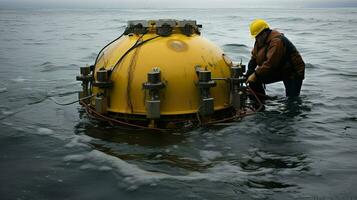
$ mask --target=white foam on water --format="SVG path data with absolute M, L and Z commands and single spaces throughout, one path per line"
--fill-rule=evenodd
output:
M 7 88 L 3 87 L 4 88 L 0 88 L 0 93 L 3 93 L 7 91 Z
M 72 162 L 81 162 L 85 160 L 86 160 L 87 156 L 86 158 L 86 155 L 82 154 L 77 154 L 73 155 L 68 155 L 63 158 L 64 161 L 67 162 L 71 161 Z
M 8 111 L 2 110 L 2 114 L 5 115 L 10 115 L 15 113 L 12 111 Z
M 24 82 L 28 80 L 23 78 L 23 77 L 20 76 L 14 79 L 11 79 L 11 81 L 16 82 Z
M 86 147 L 88 146 L 88 142 L 92 141 L 93 139 L 91 137 L 84 135 L 75 135 L 68 144 L 65 145 L 65 147 L 70 147 L 68 148 L 75 147 Z
M 202 150 L 201 152 L 200 150 L 200 155 L 202 159 L 206 161 L 210 161 L 220 157 L 222 157 L 222 153 L 217 151 Z
M 13 126 L 13 123 L 9 122 L 4 122 L 6 121 L 3 122 L 1 123 L 7 126 Z
M 84 170 L 91 169 L 96 169 L 99 167 L 93 164 L 85 164 L 81 166 L 80 165 L 80 169 Z M 69 159 L 68 157 L 67 159 Z M 66 157 L 65 158 L 66 160 Z
M 112 170 L 112 168 L 108 166 L 100 166 L 99 169 L 101 171 L 108 171 Z
M 70 137 L 65 135 L 63 132 L 56 133 L 56 132 L 51 129 L 42 127 L 37 127 L 37 129 L 35 133 L 36 134 L 42 136 L 47 136 L 59 139 L 64 141 L 69 139 Z
M 169 179 L 181 181 L 186 181 L 207 180 L 211 181 L 234 182 L 246 180 L 251 175 L 263 175 L 272 171 L 264 168 L 259 171 L 251 172 L 244 171 L 240 166 L 231 165 L 233 164 L 225 161 L 217 164 L 213 167 L 208 169 L 204 172 L 191 172 L 186 175 L 172 175 L 159 172 L 153 172 L 142 169 L 138 166 L 127 162 L 119 158 L 109 155 L 97 150 L 93 150 L 85 154 L 69 155 L 64 158 L 64 161 L 69 162 L 71 161 L 76 162 L 81 162 L 85 161 L 98 163 L 96 165 L 92 164 L 88 164 L 82 165 L 81 169 L 94 169 L 102 171 L 110 171 L 116 174 L 119 180 L 120 184 L 124 184 L 129 190 L 135 190 L 140 186 L 145 184 L 152 185 L 156 185 L 161 180 Z
M 79 168 L 85 170 L 89 169 L 103 171 L 108 171 L 112 170 L 112 168 L 108 166 L 99 166 L 92 164 L 85 164 L 83 165 Z
M 227 156 L 232 157 L 237 156 L 235 153 L 228 153 Z
M 46 128 L 40 127 L 38 128 L 37 129 L 37 133 L 40 135 L 53 135 L 54 131 L 53 133 L 53 130 Z
M 212 148 L 216 147 L 216 145 L 212 143 L 209 143 L 204 146 L 207 148 Z

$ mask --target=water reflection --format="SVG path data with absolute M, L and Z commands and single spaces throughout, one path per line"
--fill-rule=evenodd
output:
M 256 139 L 251 147 L 239 160 L 239 164 L 243 170 L 250 171 L 265 170 L 269 169 L 270 173 L 263 176 L 258 176 L 248 177 L 250 178 L 243 184 L 249 188 L 266 189 L 300 188 L 295 182 L 287 181 L 281 178 L 281 176 L 304 176 L 311 171 L 311 161 L 308 156 L 309 152 L 305 144 L 300 141 L 300 134 L 304 132 L 303 128 L 299 127 L 301 119 L 306 119 L 311 110 L 311 106 L 305 96 L 294 98 L 287 98 L 283 97 L 273 100 L 266 101 L 266 110 L 253 118 L 249 123 L 250 126 L 255 128 L 251 135 L 251 137 Z
M 232 186 L 237 185 L 242 190 L 268 189 L 283 190 L 298 189 L 299 185 L 294 182 L 280 178 L 307 174 L 311 169 L 307 151 L 297 138 L 299 131 L 297 125 L 300 119 L 305 116 L 310 107 L 303 98 L 295 99 L 281 99 L 268 101 L 266 110 L 241 121 L 223 125 L 203 128 L 189 132 L 167 132 L 163 133 L 144 130 L 129 130 L 118 127 L 110 126 L 106 123 L 90 119 L 81 109 L 79 113 L 81 119 L 74 129 L 77 135 L 84 134 L 94 139 L 87 142 L 88 146 L 107 155 L 134 165 L 146 172 L 157 172 L 171 178 L 187 180 L 206 179 L 226 183 Z
M 125 129 L 121 127 L 109 126 L 108 123 L 88 119 L 86 114 L 82 111 L 79 111 L 82 121 L 76 125 L 75 130 L 76 134 L 84 134 L 93 138 L 99 139 L 88 142 L 89 147 L 102 152 L 108 155 L 116 157 L 123 160 L 135 162 L 139 164 L 139 165 L 150 166 L 151 170 L 158 171 L 172 171 L 166 167 L 168 166 L 183 169 L 190 171 L 202 171 L 212 166 L 210 163 L 204 163 L 198 160 L 179 154 L 184 154 L 176 150 L 178 145 L 187 139 L 187 133 L 173 132 L 162 132 L 142 130 Z
M 243 158 L 240 162 L 241 167 L 246 170 L 255 170 L 263 168 L 282 169 L 295 169 L 299 171 L 307 171 L 309 170 L 308 163 L 306 160 L 307 156 L 305 154 L 287 155 L 272 154 L 272 153 L 261 151 L 257 149 L 256 149 L 249 151 L 249 154 L 244 157 Z
M 116 157 L 123 160 L 130 161 L 140 162 L 142 164 L 147 164 L 153 166 L 158 166 L 160 167 L 155 167 L 155 171 L 151 166 L 151 171 L 162 172 L 167 174 L 170 170 L 163 166 L 167 166 L 175 168 L 179 168 L 184 169 L 188 171 L 195 171 L 202 172 L 207 169 L 213 166 L 211 163 L 206 163 L 187 157 L 176 155 L 174 153 L 158 152 L 130 153 L 126 154 L 121 152 L 116 151 L 103 145 L 91 142 L 92 147 L 97 150 L 109 155 Z M 171 174 L 178 173 L 172 171 Z
M 149 147 L 163 147 L 177 144 L 183 141 L 185 138 L 184 134 L 176 132 L 169 133 L 167 132 L 164 133 L 155 131 L 141 130 L 129 129 L 125 129 L 121 127 L 114 126 L 110 126 L 105 122 L 100 122 L 93 120 L 89 122 L 81 122 L 76 125 L 75 129 L 77 134 L 85 134 L 91 137 L 100 139 L 104 141 L 116 143 L 121 144 L 137 145 Z

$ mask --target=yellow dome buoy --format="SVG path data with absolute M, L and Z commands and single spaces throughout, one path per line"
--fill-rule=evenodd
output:
M 223 52 L 220 48 L 205 38 L 201 36 L 200 31 L 201 26 L 192 20 L 139 20 L 128 22 L 128 26 L 123 34 L 104 48 L 98 55 L 94 65 L 81 68 L 81 75 L 77 76 L 77 80 L 82 81 L 83 91 L 79 94 L 80 98 L 84 98 L 81 103 L 89 113 L 99 118 L 125 125 L 154 129 L 174 129 L 195 124 L 212 123 L 223 119 L 234 118 L 238 112 L 245 109 L 246 93 L 244 87 L 245 80 L 244 76 L 245 66 L 241 64 L 234 66 L 232 62 Z

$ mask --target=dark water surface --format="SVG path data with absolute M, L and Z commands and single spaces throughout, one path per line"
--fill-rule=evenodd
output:
M 128 9 L 118 10 L 0 10 L 0 199 L 206 199 L 357 199 L 357 69 L 357 9 L 302 9 L 298 10 L 274 9 L 187 9 L 147 10 Z M 63 107 L 55 104 L 51 98 L 64 103 L 76 100 L 80 84 L 74 80 L 81 66 L 93 63 L 97 52 L 107 43 L 122 33 L 127 20 L 168 18 L 195 19 L 203 25 L 202 34 L 223 48 L 226 53 L 236 61 L 248 62 L 253 41 L 248 34 L 249 21 L 257 17 L 264 18 L 274 27 L 285 33 L 296 45 L 301 52 L 307 64 L 306 79 L 303 85 L 301 99 L 286 101 L 282 82 L 268 86 L 268 94 L 278 98 L 267 102 L 265 111 L 227 126 L 217 126 L 207 129 L 200 129 L 189 132 L 156 133 L 122 130 L 89 119 L 78 104 Z

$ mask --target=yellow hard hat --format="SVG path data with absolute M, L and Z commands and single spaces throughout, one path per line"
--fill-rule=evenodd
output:
M 269 26 L 267 22 L 265 20 L 261 19 L 255 19 L 250 25 L 250 30 L 251 36 L 255 38 L 255 37 L 265 29 L 269 28 Z

